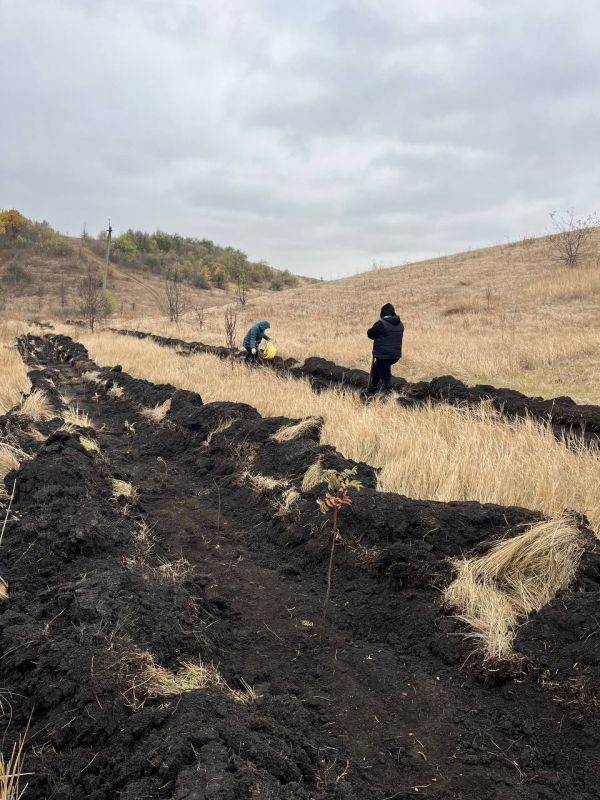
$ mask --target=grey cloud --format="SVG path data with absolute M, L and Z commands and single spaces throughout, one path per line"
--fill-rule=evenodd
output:
M 521 0 L 403 0 L 307 0 L 301 4 L 283 0 L 41 0 L 0 0 L 0 69 L 12 79 L 1 84 L 0 206 L 15 206 L 71 232 L 100 228 L 110 214 L 117 227 L 161 227 L 237 245 L 255 257 L 308 274 L 338 275 L 365 268 L 374 258 L 391 263 L 548 230 L 548 210 L 570 207 L 591 212 L 597 199 L 596 147 L 600 134 L 597 77 L 600 66 L 600 8 L 592 1 L 549 0 L 541 6 Z

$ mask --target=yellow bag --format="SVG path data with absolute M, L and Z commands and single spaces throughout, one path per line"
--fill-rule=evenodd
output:
M 269 341 L 260 351 L 261 357 L 266 360 L 272 360 L 275 356 L 277 351 L 273 343 Z

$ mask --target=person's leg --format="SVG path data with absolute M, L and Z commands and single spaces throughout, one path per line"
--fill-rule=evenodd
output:
M 368 388 L 367 389 L 368 394 L 374 394 L 378 390 L 380 382 L 380 377 L 376 358 L 373 358 L 371 368 Z
M 380 378 L 382 383 L 384 392 L 386 393 L 390 393 L 392 389 L 391 366 L 391 362 L 387 361 L 379 361 L 378 366 Z
M 251 348 L 245 347 L 246 352 L 245 361 L 248 364 L 253 364 L 255 363 L 257 359 L 257 355 L 256 354 L 252 354 L 252 352 Z

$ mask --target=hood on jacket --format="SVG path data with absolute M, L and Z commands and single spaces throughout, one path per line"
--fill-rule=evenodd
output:
M 392 325 L 396 326 L 401 324 L 401 320 L 397 314 L 392 314 L 394 315 L 387 315 L 381 318 Z
M 380 317 L 382 318 L 390 316 L 395 316 L 396 314 L 394 306 L 390 303 L 387 303 L 382 306 L 380 313 Z
M 263 320 L 258 323 L 258 327 L 260 330 L 265 331 L 266 329 L 270 328 L 270 322 Z

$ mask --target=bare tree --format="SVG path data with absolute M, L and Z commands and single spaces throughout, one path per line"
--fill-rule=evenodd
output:
M 100 278 L 97 270 L 92 263 L 87 263 L 84 276 L 81 280 L 78 287 L 79 303 L 79 310 L 82 316 L 84 316 L 89 325 L 92 333 L 97 322 L 106 317 L 107 311 L 107 305 Z
M 61 308 L 64 309 L 66 304 L 66 296 L 67 294 L 66 289 L 66 285 L 65 281 L 64 276 L 62 276 L 59 285 L 59 296 Z
M 205 321 L 204 312 L 204 307 L 199 306 L 195 306 L 193 310 L 194 314 L 195 323 L 199 330 L 202 330 Z
M 45 288 L 42 283 L 38 283 L 35 290 L 35 294 L 37 299 L 37 308 L 38 314 L 42 308 L 45 295 Z
M 554 260 L 567 267 L 575 267 L 588 252 L 593 228 L 599 221 L 594 213 L 583 219 L 575 217 L 573 211 L 568 212 L 552 212 L 550 216 L 556 232 L 550 239 L 550 254 Z
M 170 321 L 178 323 L 180 318 L 187 308 L 187 292 L 180 273 L 177 269 L 172 269 L 167 273 L 165 281 L 165 294 Z
M 246 304 L 248 296 L 248 282 L 246 270 L 241 268 L 237 278 L 236 285 L 236 296 L 238 300 L 243 308 Z
M 236 350 L 236 339 L 237 313 L 231 308 L 225 309 L 224 318 L 224 325 L 226 344 L 226 346 L 230 351 L 231 365 L 233 369 L 233 361 Z

